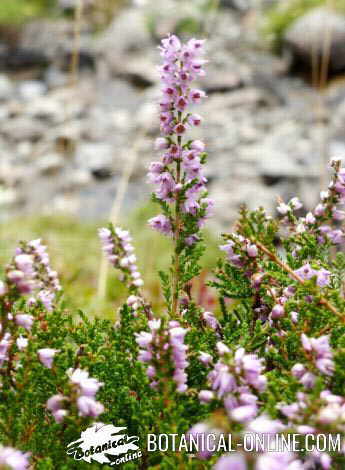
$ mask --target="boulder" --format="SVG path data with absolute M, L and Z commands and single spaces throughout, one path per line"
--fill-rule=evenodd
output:
M 117 15 L 109 26 L 96 40 L 95 51 L 98 56 L 103 58 L 108 70 L 113 74 L 115 74 L 126 69 L 126 64 L 134 57 L 138 59 L 142 62 L 144 56 L 148 54 L 154 47 L 151 37 L 146 24 L 145 16 L 138 8 L 130 8 L 122 11 Z
M 319 7 L 311 10 L 301 17 L 296 20 L 287 30 L 284 36 L 284 44 L 287 51 L 292 53 L 295 60 L 303 63 L 311 67 L 314 53 L 319 60 L 328 50 L 329 44 L 329 70 L 334 73 L 345 70 L 345 16 L 330 9 L 325 7 Z

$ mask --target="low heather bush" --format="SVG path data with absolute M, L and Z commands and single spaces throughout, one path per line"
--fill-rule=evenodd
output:
M 207 158 L 204 142 L 188 137 L 190 129 L 201 124 L 202 118 L 190 108 L 206 97 L 204 92 L 194 87 L 193 82 L 204 75 L 203 41 L 193 39 L 183 45 L 175 35 L 163 40 L 160 48 L 163 61 L 160 71 L 163 86 L 160 107 L 161 136 L 154 145 L 163 155 L 149 166 L 149 179 L 156 187 L 153 197 L 162 212 L 149 221 L 150 226 L 171 239 L 173 250 L 170 271 L 159 272 L 166 308 L 159 312 L 152 310 L 137 263 L 129 231 L 111 226 L 98 230 L 104 253 L 128 289 L 128 297 L 113 321 L 86 318 L 82 312 L 70 312 L 64 301 L 57 273 L 51 268 L 46 247 L 38 240 L 20 244 L 0 283 L 0 371 L 1 375 L 0 402 L 0 468 L 25 469 L 47 469 L 100 468 L 95 453 L 88 462 L 73 459 L 66 451 L 66 446 L 79 439 L 80 433 L 94 422 L 122 426 L 145 443 L 148 433 L 186 435 L 189 440 L 212 437 L 219 443 L 224 435 L 231 434 L 235 453 L 219 445 L 216 450 L 200 449 L 195 453 L 173 450 L 149 452 L 142 444 L 142 459 L 126 464 L 128 468 L 258 470 L 341 469 L 345 467 L 343 434 L 345 427 L 345 306 L 344 291 L 345 257 L 340 249 L 345 239 L 341 226 L 345 213 L 340 209 L 345 197 L 345 170 L 337 160 L 331 161 L 332 179 L 316 208 L 302 217 L 302 204 L 296 197 L 277 206 L 278 218 L 271 217 L 261 208 L 252 212 L 242 208 L 233 233 L 223 235 L 220 257 L 208 286 L 218 292 L 219 306 L 214 312 L 206 311 L 193 298 L 193 279 L 200 274 L 200 259 L 205 249 L 201 230 L 212 209 L 202 170 Z M 268 446 L 286 441 L 289 436 L 298 434 L 302 439 L 301 451 L 263 448 L 244 453 L 240 445 L 246 433 L 266 437 Z M 340 437 L 335 448 L 310 448 L 302 441 L 311 435 L 319 442 L 330 434 Z

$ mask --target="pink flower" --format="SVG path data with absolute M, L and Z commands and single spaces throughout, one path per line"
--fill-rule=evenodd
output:
M 307 214 L 305 219 L 307 224 L 314 224 L 316 220 L 314 216 L 311 212 L 307 212 L 309 213 Z
M 7 292 L 7 288 L 5 283 L 2 281 L 0 281 L 0 297 L 4 296 Z
M 258 250 L 257 246 L 253 244 L 249 244 L 246 250 L 249 257 L 253 257 L 253 258 L 257 256 L 258 254 Z
M 136 335 L 136 341 L 139 346 L 145 348 L 151 344 L 153 337 L 154 336 L 150 333 L 143 331 L 138 334 L 137 332 Z
M 213 392 L 209 390 L 201 390 L 198 395 L 198 397 L 201 403 L 208 403 L 212 401 L 215 397 L 214 392 Z
M 99 382 L 97 379 L 89 377 L 82 379 L 79 383 L 80 389 L 80 393 L 85 396 L 94 397 L 98 391 L 104 384 L 105 383 Z
M 149 220 L 149 225 L 154 229 L 162 233 L 167 235 L 171 233 L 172 232 L 170 220 L 165 216 L 163 215 L 159 215 L 155 217 L 154 217 Z
M 304 280 L 309 280 L 316 276 L 317 274 L 316 270 L 315 270 L 311 267 L 309 263 L 307 263 L 300 268 L 294 271 L 294 272 Z
M 193 114 L 188 117 L 188 122 L 190 125 L 199 126 L 201 124 L 202 120 L 201 116 L 197 114 Z
M 205 311 L 205 312 L 202 313 L 202 317 L 205 322 L 207 326 L 214 330 L 218 330 L 220 327 L 220 325 L 218 321 L 215 317 L 213 313 Z
M 253 405 L 245 405 L 243 406 L 239 406 L 232 410 L 230 414 L 232 419 L 238 422 L 244 423 L 252 419 L 256 416 L 258 411 L 257 406 Z
M 33 272 L 33 263 L 34 261 L 32 256 L 30 255 L 25 254 L 21 254 L 16 256 L 14 260 L 17 267 L 20 271 L 24 272 L 25 275 L 31 275 Z
M 278 420 L 270 419 L 267 415 L 263 414 L 250 422 L 247 428 L 249 431 L 260 434 L 275 434 L 282 431 L 284 429 L 284 425 Z
M 200 140 L 194 140 L 191 144 L 191 149 L 195 150 L 199 152 L 203 152 L 205 149 L 205 144 Z
M 302 364 L 296 364 L 292 367 L 291 371 L 292 375 L 296 378 L 301 378 L 304 374 L 306 371 L 306 369 L 304 365 Z
M 0 467 L 8 468 L 14 470 L 24 470 L 28 469 L 30 465 L 29 460 L 30 453 L 23 453 L 16 449 L 9 447 L 2 447 L 0 450 Z
M 44 349 L 40 349 L 37 351 L 40 362 L 46 367 L 50 369 L 52 367 L 55 354 L 60 351 L 60 350 L 48 348 L 42 348 Z
M 214 470 L 247 470 L 247 466 L 245 458 L 245 456 L 237 452 L 238 453 L 236 453 L 232 455 L 224 455 L 219 458 L 216 463 L 214 467 Z
M 64 409 L 60 409 L 53 411 L 52 414 L 56 422 L 59 423 L 63 422 L 63 421 L 68 414 L 68 411 Z
M 302 470 L 305 468 L 302 462 L 296 459 L 296 456 L 291 452 L 286 451 L 284 452 L 268 452 L 264 454 L 259 456 L 257 460 L 255 470 Z
M 219 355 L 224 356 L 222 355 L 226 354 L 230 353 L 230 349 L 223 343 L 219 341 L 216 343 L 216 347 L 218 351 Z
M 79 411 L 79 415 L 81 416 L 88 417 L 93 417 L 93 418 L 97 417 L 104 412 L 104 407 L 101 403 L 96 401 L 92 398 L 87 396 L 80 396 L 77 400 L 77 406 Z
M 46 404 L 47 409 L 52 412 L 61 409 L 64 401 L 68 398 L 60 394 L 58 394 L 49 398 Z
M 307 372 L 301 377 L 300 382 L 301 384 L 308 389 L 309 389 L 313 388 L 315 384 L 316 378 L 314 374 L 310 372 Z
M 192 91 L 191 89 L 189 96 L 192 102 L 195 103 L 200 103 L 201 99 L 205 98 L 206 97 L 206 93 L 202 90 L 197 89 L 193 89 Z
M 285 313 L 284 307 L 282 305 L 278 304 L 277 304 L 272 308 L 271 317 L 275 319 L 283 317 Z
M 326 209 L 324 205 L 322 204 L 318 204 L 315 209 L 314 212 L 315 216 L 322 217 L 320 216 L 324 215 L 324 213 Z
M 213 359 L 212 356 L 209 354 L 204 352 L 200 352 L 199 357 L 200 362 L 201 362 L 205 365 L 211 364 Z
M 34 319 L 33 316 L 26 314 L 17 314 L 15 317 L 15 321 L 17 325 L 21 326 L 27 330 L 30 330 L 33 324 Z

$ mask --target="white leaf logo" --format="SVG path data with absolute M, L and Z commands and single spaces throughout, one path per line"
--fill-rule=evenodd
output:
M 122 454 L 126 454 L 130 451 L 138 451 L 139 447 L 135 443 L 139 441 L 139 437 L 135 436 L 129 436 L 121 431 L 126 430 L 126 427 L 116 427 L 111 424 L 95 423 L 93 425 L 81 433 L 81 438 L 67 445 L 67 455 L 73 455 L 75 460 L 83 460 L 90 463 L 94 460 L 102 464 L 114 464 L 114 459 L 109 459 L 109 455 L 116 457 Z

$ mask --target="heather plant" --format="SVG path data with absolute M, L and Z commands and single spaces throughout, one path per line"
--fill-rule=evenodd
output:
M 20 244 L 0 283 L 0 372 L 1 376 L 0 401 L 0 468 L 25 469 L 29 468 L 46 469 L 99 468 L 102 462 L 94 452 L 87 463 L 80 460 L 78 442 L 81 432 L 94 422 L 126 427 L 128 434 L 138 436 L 143 454 L 140 460 L 126 463 L 126 468 L 214 468 L 218 470 L 297 470 L 311 468 L 344 469 L 345 384 L 345 306 L 344 291 L 345 257 L 341 250 L 344 240 L 341 223 L 345 216 L 342 206 L 345 196 L 345 170 L 337 160 L 330 161 L 331 181 L 313 211 L 305 212 L 297 196 L 287 202 L 279 201 L 276 217 L 269 216 L 262 207 L 252 212 L 243 207 L 233 233 L 223 235 L 219 258 L 207 287 L 215 292 L 220 302 L 212 312 L 196 302 L 193 286 L 200 273 L 201 257 L 205 249 L 202 228 L 212 209 L 202 169 L 207 157 L 204 142 L 188 137 L 191 129 L 201 124 L 202 118 L 192 109 L 206 94 L 194 85 L 205 74 L 204 41 L 192 39 L 184 44 L 175 36 L 168 36 L 161 43 L 162 65 L 160 69 L 162 84 L 160 111 L 161 134 L 155 146 L 163 155 L 149 166 L 149 180 L 155 187 L 152 198 L 160 208 L 160 213 L 148 221 L 149 225 L 171 239 L 172 257 L 170 270 L 159 273 L 165 305 L 160 311 L 152 308 L 138 264 L 131 235 L 126 229 L 110 226 L 98 230 L 102 249 L 128 291 L 125 301 L 112 320 L 89 319 L 81 311 L 71 312 L 64 300 L 57 273 L 51 268 L 46 248 L 40 240 Z M 148 452 L 145 446 L 147 434 L 185 435 L 186 447 Z M 263 446 L 244 453 L 243 443 L 248 435 L 257 436 Z M 216 444 L 214 448 L 188 450 L 187 444 L 206 440 L 211 436 Z M 281 445 L 296 434 L 301 436 L 300 449 L 288 450 Z M 225 434 L 232 434 L 232 453 L 223 442 Z M 333 447 L 324 443 L 327 435 L 334 435 Z M 320 445 L 309 447 L 311 437 Z M 66 446 L 73 443 L 67 455 Z

